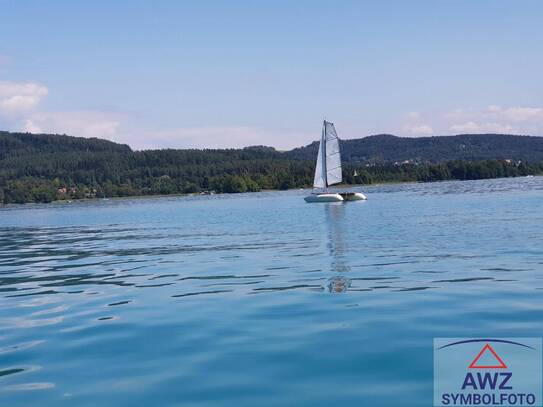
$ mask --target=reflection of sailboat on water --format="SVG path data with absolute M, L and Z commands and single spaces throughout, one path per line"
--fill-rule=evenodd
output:
M 306 202 L 333 202 L 363 200 L 367 199 L 365 195 L 358 192 L 342 192 L 338 193 L 329 191 L 328 187 L 342 182 L 342 170 L 339 141 L 335 128 L 333 123 L 327 122 L 326 119 L 323 123 L 323 127 L 317 158 L 313 187 L 317 190 L 321 189 L 321 192 L 314 192 L 310 195 L 304 198 Z
M 345 242 L 343 238 L 345 234 L 343 229 L 344 215 L 345 208 L 341 205 L 329 205 L 325 206 L 325 211 L 326 221 L 329 231 L 328 235 L 329 239 L 327 243 L 331 258 L 331 267 L 335 274 L 328 281 L 328 290 L 332 293 L 343 293 L 347 291 L 351 284 L 351 280 L 342 274 L 346 272 L 350 271 L 350 266 L 344 261 L 345 251 Z

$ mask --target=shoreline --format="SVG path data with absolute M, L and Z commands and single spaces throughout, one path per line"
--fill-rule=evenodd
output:
M 284 190 L 276 189 L 265 189 L 258 191 L 235 193 L 225 193 L 203 194 L 198 193 L 176 194 L 133 195 L 127 196 L 86 198 L 76 199 L 68 199 L 54 200 L 50 202 L 44 202 L 6 203 L 0 203 L 0 208 L 13 207 L 18 207 L 26 205 L 33 205 L 70 204 L 74 202 L 91 202 L 107 200 L 142 199 L 159 199 L 169 197 L 194 197 L 220 195 L 234 195 L 255 194 L 263 192 L 309 191 L 312 190 L 311 186 L 306 188 L 292 188 Z M 543 175 L 532 175 L 513 177 L 488 178 L 465 180 L 456 179 L 432 181 L 425 182 L 421 181 L 399 181 L 381 182 L 369 184 L 340 184 L 334 188 L 340 189 L 344 189 L 366 187 L 377 187 L 387 185 L 420 184 L 427 184 L 447 182 L 455 182 L 478 181 L 504 179 L 542 177 Z

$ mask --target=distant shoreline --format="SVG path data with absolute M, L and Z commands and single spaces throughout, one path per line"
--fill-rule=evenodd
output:
M 11 207 L 19 207 L 29 205 L 40 205 L 62 204 L 66 205 L 75 202 L 88 202 L 107 201 L 112 200 L 116 201 L 138 199 L 147 199 L 151 200 L 164 198 L 187 197 L 202 197 L 218 195 L 237 195 L 256 194 L 266 192 L 311 191 L 313 188 L 291 188 L 286 190 L 274 189 L 267 189 L 259 191 L 250 191 L 238 193 L 223 193 L 203 194 L 195 193 L 140 195 L 109 197 L 105 197 L 64 199 L 54 200 L 50 202 L 2 203 L 0 201 L 0 208 Z M 381 182 L 369 184 L 341 184 L 330 188 L 339 190 L 353 188 L 372 188 L 381 186 L 392 185 L 417 184 L 427 184 L 447 182 L 455 182 L 478 181 L 505 179 L 522 178 L 543 177 L 542 173 L 537 175 L 531 175 L 512 177 L 504 177 L 477 179 L 463 180 L 454 179 L 431 181 L 399 181 Z
M 105 140 L 46 134 L 12 133 L 0 131 L 0 202 L 5 204 L 20 203 L 64 201 L 85 199 L 145 196 L 179 196 L 206 191 L 221 193 L 257 192 L 263 190 L 284 190 L 310 187 L 314 183 L 316 143 L 286 152 L 279 152 L 272 148 L 262 146 L 225 150 L 156 150 L 134 151 L 127 146 Z M 502 135 L 467 135 L 412 140 L 385 135 L 340 141 L 343 181 L 348 185 L 369 185 L 385 183 L 483 179 L 543 174 L 543 138 Z

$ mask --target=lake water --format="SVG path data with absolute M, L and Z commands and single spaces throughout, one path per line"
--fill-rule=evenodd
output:
M 302 191 L 213 196 L 126 199 L 4 207 L 0 211 L 0 406 L 328 406 L 420 406 L 432 404 L 433 368 L 432 342 L 434 337 L 543 336 L 543 177 L 363 187 L 369 201 L 334 204 L 305 204 Z

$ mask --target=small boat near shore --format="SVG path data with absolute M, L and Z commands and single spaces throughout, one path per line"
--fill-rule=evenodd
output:
M 342 182 L 342 170 L 339 141 L 335 128 L 333 123 L 324 120 L 320 143 L 318 153 L 313 186 L 314 192 L 310 195 L 304 198 L 307 203 L 329 202 L 356 201 L 367 199 L 365 195 L 359 192 L 341 192 L 329 191 L 328 187 Z

